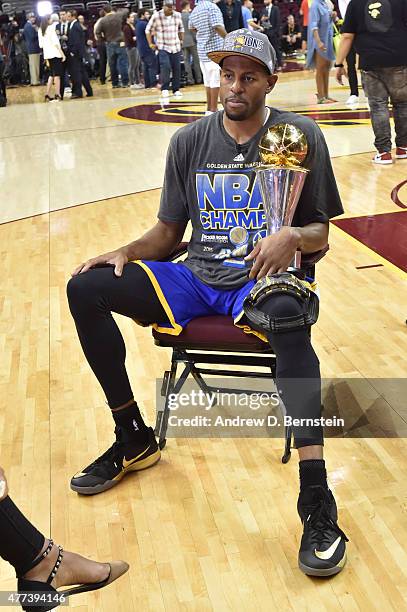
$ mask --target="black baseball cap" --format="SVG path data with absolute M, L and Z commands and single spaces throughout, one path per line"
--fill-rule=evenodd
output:
M 276 54 L 268 38 L 265 34 L 259 32 L 246 29 L 240 29 L 228 33 L 224 40 L 223 50 L 209 52 L 207 57 L 219 65 L 226 57 L 233 56 L 243 56 L 253 60 L 265 66 L 271 75 L 274 73 L 276 65 Z

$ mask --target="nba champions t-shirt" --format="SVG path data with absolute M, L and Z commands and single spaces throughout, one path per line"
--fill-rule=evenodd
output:
M 223 127 L 223 111 L 201 119 L 177 131 L 172 138 L 169 146 L 163 190 L 158 216 L 160 220 L 170 222 L 186 222 L 191 220 L 193 230 L 187 258 L 184 262 L 201 280 L 209 285 L 225 289 L 236 288 L 246 283 L 252 262 L 245 262 L 244 257 L 250 253 L 258 241 L 266 235 L 266 223 L 261 196 L 254 168 L 259 165 L 258 143 L 265 132 L 273 124 L 288 123 L 298 126 L 305 134 L 308 145 L 308 152 L 304 166 L 309 169 L 293 220 L 293 226 L 301 227 L 313 222 L 326 222 L 343 211 L 325 140 L 318 126 L 310 119 L 300 115 L 271 108 L 269 119 L 254 137 L 243 145 L 238 145 Z

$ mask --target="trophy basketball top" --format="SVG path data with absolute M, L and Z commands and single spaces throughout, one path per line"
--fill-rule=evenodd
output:
M 259 147 L 260 159 L 263 165 L 262 168 L 268 166 L 306 171 L 305 169 L 300 167 L 306 157 L 308 149 L 307 141 L 305 135 L 299 128 L 292 124 L 284 123 L 286 124 L 277 124 L 268 129 L 260 141 Z

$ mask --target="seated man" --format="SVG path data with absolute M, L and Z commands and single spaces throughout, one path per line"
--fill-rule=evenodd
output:
M 310 118 L 266 106 L 265 99 L 275 86 L 276 56 L 265 34 L 240 29 L 226 36 L 223 50 L 209 53 L 211 59 L 221 65 L 221 100 L 224 110 L 183 127 L 173 136 L 169 147 L 158 221 L 145 235 L 128 245 L 89 260 L 78 267 L 68 285 L 68 299 L 84 353 L 104 391 L 116 425 L 116 441 L 104 454 L 72 478 L 71 488 L 81 494 L 95 494 L 115 486 L 128 472 L 149 467 L 161 458 L 152 429 L 146 426 L 134 398 L 125 367 L 125 344 L 111 313 L 118 313 L 177 335 L 195 317 L 219 314 L 231 315 L 236 323 L 244 324 L 243 301 L 258 280 L 266 275 L 286 271 L 297 249 L 305 253 L 318 251 L 327 245 L 329 219 L 343 212 L 325 141 L 317 125 Z M 336 504 L 327 484 L 323 450 L 323 428 L 314 426 L 293 428 L 300 461 L 300 491 L 298 509 L 304 528 L 299 558 L 300 567 L 306 574 L 325 576 L 339 572 L 346 561 L 345 536 L 338 526 Z M 291 228 L 283 227 L 278 233 L 266 237 L 264 211 L 254 169 L 259 162 L 258 146 L 260 139 L 270 126 L 280 123 L 295 124 L 305 133 L 308 143 L 308 152 L 305 164 L 309 170 Z M 319 362 L 310 342 L 309 329 L 303 326 L 279 333 L 268 333 L 267 337 L 277 356 L 277 383 L 288 414 L 296 418 L 319 419 L 321 412 L 321 397 Z M 278 294 L 266 298 L 260 307 L 271 317 L 295 316 L 301 313 L 301 305 L 294 296 Z M 189 220 L 194 227 L 187 258 L 183 263 L 159 262 L 171 253 L 181 240 Z M 301 385 L 293 384 L 293 379 L 301 379 Z
M 301 41 L 302 37 L 299 26 L 295 22 L 294 15 L 288 15 L 286 24 L 283 26 L 282 33 L 282 51 L 287 55 L 291 55 L 301 48 Z

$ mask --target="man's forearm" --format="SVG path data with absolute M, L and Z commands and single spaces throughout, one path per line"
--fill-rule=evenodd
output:
M 129 261 L 141 259 L 152 260 L 159 260 L 169 256 L 181 241 L 185 231 L 186 223 L 165 223 L 159 220 L 156 225 L 142 236 L 142 237 L 123 247 Z
M 146 37 L 149 45 L 150 47 L 153 43 L 152 36 L 150 32 L 146 32 Z
M 297 227 L 292 229 L 296 230 L 298 243 L 297 249 L 304 253 L 314 253 L 324 248 L 328 243 L 329 227 L 329 223 L 312 223 L 304 227 Z
M 355 35 L 353 34 L 345 33 L 341 35 L 341 40 L 336 59 L 336 64 L 343 64 L 351 49 Z
M 215 31 L 223 38 L 225 38 L 227 34 L 227 33 L 224 27 L 220 25 L 218 25 L 214 27 Z

